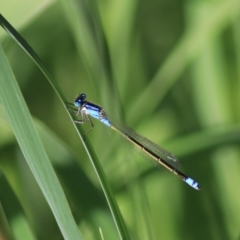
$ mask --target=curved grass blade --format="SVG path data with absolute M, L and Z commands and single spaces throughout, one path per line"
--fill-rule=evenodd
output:
M 63 235 L 65 239 L 82 239 L 77 226 L 74 220 L 68 204 L 66 198 L 50 162 L 38 135 L 35 129 L 29 112 L 25 102 L 15 79 L 12 73 L 2 50 L 0 47 L 0 63 L 1 67 L 0 80 L 0 98 L 5 110 L 17 140 L 27 162 L 46 199 L 53 213 Z
M 107 181 L 105 174 L 95 153 L 87 137 L 82 137 L 84 136 L 84 132 L 81 126 L 74 124 L 76 130 L 88 155 L 91 162 L 98 178 L 102 188 L 115 223 L 117 229 L 120 237 L 120 239 L 129 239 L 128 233 L 126 227 L 119 209 L 113 194 Z M 46 77 L 56 92 L 59 97 L 61 101 L 64 105 L 67 112 L 72 121 L 76 119 L 69 110 L 64 96 L 58 85 L 47 70 L 42 62 L 38 56 L 25 40 L 7 21 L 0 13 L 0 24 L 26 53 L 27 53 L 40 69 Z M 8 110 L 11 112 L 11 108 Z M 9 105 L 5 107 L 10 107 Z M 71 239 L 76 239 L 75 237 Z

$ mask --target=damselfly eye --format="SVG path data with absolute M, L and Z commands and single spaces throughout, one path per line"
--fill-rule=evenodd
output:
M 86 94 L 82 93 L 84 94 L 80 94 L 79 99 L 80 97 L 83 101 L 86 97 Z
M 83 104 L 85 97 L 86 99 L 86 94 L 81 94 L 75 99 L 74 104 L 77 108 L 78 107 Z

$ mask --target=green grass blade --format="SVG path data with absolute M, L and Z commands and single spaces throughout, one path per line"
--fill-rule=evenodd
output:
M 0 48 L 0 64 L 1 68 L 0 79 L 0 98 L 8 117 L 16 138 L 28 164 L 40 187 L 53 213 L 61 231 L 65 239 L 82 239 L 76 224 L 74 220 L 65 196 L 63 191 L 43 147 L 43 146 L 35 129 L 29 112 L 17 83 L 11 71 L 3 52 L 2 48 Z
M 120 237 L 120 239 L 129 239 L 128 233 L 126 227 L 119 209 L 113 194 L 111 190 L 107 180 L 105 174 L 95 153 L 86 135 L 83 139 L 84 134 L 83 130 L 81 126 L 74 124 L 75 128 L 81 140 L 86 151 L 93 166 L 102 188 L 115 223 Z M 2 26 L 10 35 L 18 43 L 37 65 L 46 77 L 58 95 L 61 101 L 64 105 L 67 110 L 68 110 L 66 101 L 58 85 L 51 76 L 38 56 L 25 40 L 21 36 L 6 20 L 1 14 L 0 16 L 0 23 Z M 72 114 L 68 111 L 68 113 L 72 121 L 74 120 Z M 6 106 L 9 110 L 11 112 L 10 106 Z M 6 103 L 7 105 L 7 100 Z M 77 238 L 72 238 L 75 239 Z

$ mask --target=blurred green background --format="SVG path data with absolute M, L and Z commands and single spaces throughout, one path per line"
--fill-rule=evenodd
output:
M 199 193 L 189 187 L 171 173 L 144 160 L 116 133 L 94 120 L 95 129 L 88 136 L 100 160 L 109 182 L 113 190 L 128 229 L 131 239 L 240 239 L 240 153 L 239 149 L 240 135 L 240 2 L 235 0 L 224 1 L 124 0 L 110 0 L 26 1 L 2 0 L 0 4 L 0 12 L 24 37 L 37 53 L 62 89 L 67 99 L 72 102 L 79 93 L 87 93 L 87 99 L 100 105 L 110 114 L 138 132 L 167 149 L 180 159 L 183 172 L 197 180 L 201 185 L 202 189 Z M 1 28 L 0 40 L 33 117 L 38 127 L 41 138 L 64 190 L 76 221 L 85 239 L 101 239 L 99 227 L 105 239 L 119 239 L 111 214 L 92 166 L 63 107 L 52 88 L 38 68 L 16 43 Z M 0 104 L 0 239 L 63 239 L 49 207 L 37 185 L 14 137 L 4 111 Z

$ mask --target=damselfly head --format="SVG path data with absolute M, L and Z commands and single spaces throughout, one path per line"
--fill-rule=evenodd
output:
M 83 104 L 86 97 L 86 94 L 83 93 L 81 94 L 75 99 L 74 104 L 77 108 L 78 107 L 82 105 Z

